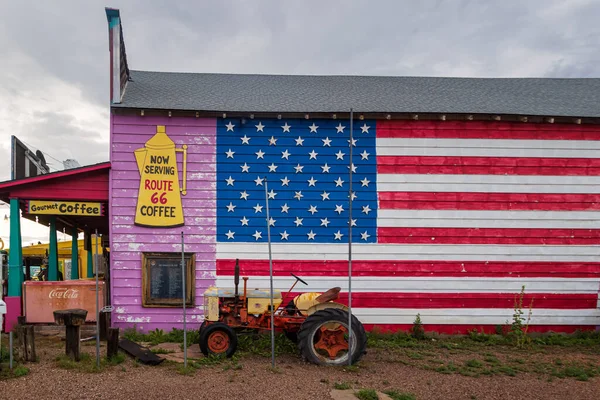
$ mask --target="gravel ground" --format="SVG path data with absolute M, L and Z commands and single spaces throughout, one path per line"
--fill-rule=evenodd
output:
M 0 381 L 0 399 L 237 399 L 329 399 L 335 382 L 348 382 L 355 388 L 373 388 L 381 391 L 391 389 L 414 394 L 417 399 L 596 399 L 600 399 L 600 378 L 592 378 L 588 381 L 581 382 L 571 378 L 553 379 L 534 373 L 520 373 L 514 377 L 502 375 L 471 377 L 454 374 L 445 374 L 408 365 L 403 353 L 372 348 L 364 358 L 357 370 L 349 371 L 339 368 L 326 368 L 304 363 L 294 356 L 282 356 L 277 359 L 277 370 L 270 370 L 270 358 L 246 355 L 240 358 L 239 366 L 229 362 L 195 369 L 191 375 L 178 374 L 179 364 L 168 362 L 156 367 L 140 365 L 128 358 L 120 365 L 106 367 L 100 374 L 59 368 L 55 358 L 63 352 L 64 341 L 47 338 L 36 343 L 40 362 L 27 365 L 31 370 L 28 376 Z M 551 360 L 559 357 L 565 361 L 592 358 L 600 364 L 599 350 L 582 351 L 557 348 L 534 355 L 540 360 Z M 476 353 L 448 355 L 458 363 Z M 91 343 L 82 345 L 82 351 L 94 355 L 95 345 Z M 497 356 L 501 358 L 513 356 L 499 349 Z M 496 351 L 488 348 L 485 354 Z M 440 357 L 436 352 L 432 357 Z M 412 358 L 417 357 L 406 352 Z

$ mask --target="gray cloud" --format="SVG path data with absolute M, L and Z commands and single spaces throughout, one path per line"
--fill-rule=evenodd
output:
M 370 1 L 222 1 L 218 2 L 133 0 L 114 4 L 122 13 L 126 46 L 131 69 L 165 71 L 300 74 L 344 74 L 499 77 L 530 76 L 566 77 L 598 77 L 600 73 L 600 28 L 596 20 L 600 12 L 600 3 L 591 0 L 553 1 L 442 1 L 400 2 L 392 0 Z M 14 134 L 58 159 L 77 158 L 82 165 L 108 160 L 108 36 L 103 1 L 72 1 L 55 2 L 24 1 L 4 3 L 0 23 L 0 121 L 2 135 L 0 143 L 0 180 L 9 179 L 9 135 Z

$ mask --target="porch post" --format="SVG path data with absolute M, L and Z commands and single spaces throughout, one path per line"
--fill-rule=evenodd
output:
M 78 230 L 76 224 L 72 230 L 72 246 L 71 269 L 71 274 L 70 278 L 73 280 L 79 279 L 78 260 Z
M 87 278 L 89 278 L 93 277 L 93 263 L 92 246 L 92 242 L 91 238 L 92 236 L 91 231 L 87 236 L 88 243 L 87 248 Z
M 19 199 L 10 199 L 10 251 L 9 256 L 8 281 L 8 296 L 21 296 L 23 281 L 23 267 L 22 244 L 20 221 L 20 216 Z
M 57 243 L 56 220 L 56 216 L 50 216 L 50 232 L 48 264 L 48 281 L 58 281 L 58 248 Z

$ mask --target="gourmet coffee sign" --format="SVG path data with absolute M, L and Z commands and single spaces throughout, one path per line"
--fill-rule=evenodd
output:
M 134 152 L 140 176 L 140 182 L 134 224 L 143 226 L 164 228 L 180 226 L 184 224 L 182 201 L 181 196 L 186 194 L 186 177 L 187 145 L 183 145 L 182 148 L 176 148 L 174 142 L 168 137 L 164 126 L 157 126 L 157 133 L 145 143 L 145 147 L 138 149 Z M 180 185 L 177 157 L 177 153 L 182 153 L 182 184 Z
M 71 202 L 48 200 L 27 200 L 26 205 L 27 213 L 37 215 L 45 214 L 46 215 L 64 215 L 87 216 L 104 216 L 105 205 L 103 203 L 95 202 Z

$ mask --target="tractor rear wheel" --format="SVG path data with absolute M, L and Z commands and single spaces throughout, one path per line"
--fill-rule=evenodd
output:
M 365 352 L 367 337 L 362 323 L 353 315 L 351 324 L 352 334 L 349 344 L 348 325 L 349 314 L 346 310 L 329 308 L 318 311 L 306 318 L 298 333 L 298 347 L 303 358 L 307 361 L 321 365 L 340 365 L 347 364 L 349 356 L 354 364 Z
M 201 330 L 200 341 L 200 349 L 205 356 L 214 355 L 223 355 L 229 358 L 233 356 L 237 348 L 237 336 L 234 330 L 226 324 L 219 322 L 217 322 L 206 326 Z

